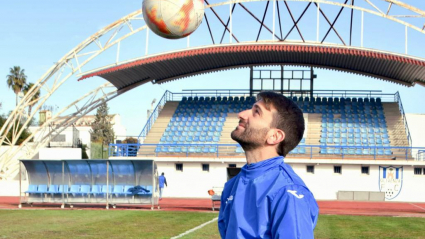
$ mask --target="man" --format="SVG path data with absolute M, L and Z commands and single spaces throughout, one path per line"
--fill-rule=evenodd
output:
M 159 200 L 162 200 L 162 195 L 164 187 L 164 183 L 165 185 L 166 186 L 167 186 L 167 182 L 165 176 L 164 177 L 164 173 L 163 171 L 160 177 L 159 175 Z
M 313 195 L 298 175 L 283 160 L 288 153 L 297 146 L 303 136 L 304 130 L 304 121 L 302 112 L 295 103 L 283 96 L 272 92 L 262 92 L 257 97 L 257 101 L 252 108 L 239 113 L 239 124 L 231 134 L 232 139 L 238 142 L 245 151 L 247 164 L 243 166 L 240 173 L 225 184 L 221 199 L 221 205 L 218 222 L 219 230 L 222 238 L 230 239 L 243 238 L 314 238 L 313 231 L 317 222 L 319 209 Z

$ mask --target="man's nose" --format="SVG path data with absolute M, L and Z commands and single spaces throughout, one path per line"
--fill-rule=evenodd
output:
M 244 120 L 245 120 L 249 117 L 248 116 L 250 109 L 246 109 L 248 110 L 241 111 L 238 115 L 238 118 Z

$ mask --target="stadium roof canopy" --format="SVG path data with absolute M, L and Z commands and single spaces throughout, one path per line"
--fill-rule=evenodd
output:
M 310 66 L 353 73 L 372 77 L 408 86 L 412 86 L 418 83 L 425 86 L 425 60 L 411 56 L 370 49 L 329 45 L 274 43 L 237 43 L 239 44 L 217 45 L 186 49 L 143 57 L 123 64 L 95 71 L 82 76 L 79 80 L 85 79 L 94 76 L 100 76 L 114 85 L 121 93 L 148 82 L 161 83 L 199 74 L 227 69 L 244 67 L 256 65 L 289 65 Z

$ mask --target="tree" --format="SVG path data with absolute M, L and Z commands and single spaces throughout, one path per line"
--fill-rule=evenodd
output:
M 8 87 L 12 89 L 16 95 L 16 107 L 18 103 L 18 95 L 22 90 L 26 83 L 27 76 L 26 76 L 24 72 L 25 70 L 20 68 L 19 66 L 15 66 L 12 68 L 10 68 L 10 74 L 6 76 L 7 78 L 7 83 Z
M 108 115 L 108 111 L 109 109 L 106 102 L 103 102 L 99 107 L 97 110 L 96 117 L 95 115 L 95 120 L 92 124 L 92 130 L 90 131 L 91 135 L 91 141 L 93 142 L 102 143 L 102 145 L 107 145 L 114 142 L 115 135 L 110 121 L 112 117 Z
M 19 145 L 26 139 L 31 135 L 29 131 L 26 128 L 19 137 L 16 143 L 16 145 Z M 8 145 L 5 143 L 12 140 L 12 136 L 13 128 L 11 128 L 6 135 L 6 137 L 8 140 L 3 142 L 3 145 Z M 5 123 L 7 119 L 8 118 L 4 115 L 0 115 L 0 129 L 2 128 Z M 21 130 L 23 126 L 21 122 L 17 126 L 15 121 L 15 127 L 17 127 L 17 131 Z
M 28 113 L 29 117 L 31 114 L 32 108 L 36 103 L 40 96 L 40 90 L 36 90 L 38 91 L 33 95 L 30 101 L 31 102 L 29 106 Z M 23 91 L 24 95 L 25 95 L 29 92 L 32 87 L 34 87 L 34 83 L 29 83 L 24 86 Z

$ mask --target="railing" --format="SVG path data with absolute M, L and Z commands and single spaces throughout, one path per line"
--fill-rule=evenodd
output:
M 386 160 L 390 159 L 395 160 L 424 160 L 425 151 L 425 147 L 402 147 L 366 146 L 331 146 L 309 145 L 299 145 L 296 149 L 289 153 L 286 157 L 300 157 L 310 159 L 349 159 Z M 192 157 L 199 156 L 215 158 L 226 157 L 245 157 L 244 152 L 238 144 L 109 144 L 109 157 L 134 157 L 153 156 L 157 157 L 164 156 L 185 157 Z M 180 148 L 179 152 L 160 152 L 157 147 L 169 147 Z M 207 147 L 207 151 L 203 150 Z M 419 153 L 414 154 L 415 151 Z
M 167 101 L 171 100 L 173 94 L 169 91 L 167 90 L 162 97 L 151 114 L 147 121 L 147 122 L 141 132 L 138 137 L 138 141 L 139 143 L 141 142 L 140 138 L 143 138 L 143 142 L 152 127 L 154 123 L 158 117 L 160 112 L 163 108 Z
M 395 102 L 397 102 L 399 106 L 400 112 L 402 116 L 403 121 L 405 128 L 407 136 L 407 141 L 408 139 L 409 146 L 412 146 L 412 141 L 410 132 L 407 121 L 405 114 L 405 113 L 401 99 L 399 92 L 398 91 L 394 94 L 395 100 Z
M 425 150 L 417 150 L 416 159 L 422 161 L 424 161 L 425 159 Z
M 380 97 L 382 102 L 396 102 L 395 94 L 382 93 L 382 90 L 314 90 L 313 96 L 318 97 L 343 97 L 345 98 L 350 97 L 375 98 Z M 216 96 L 249 96 L 250 93 L 249 90 L 243 89 L 209 89 L 205 90 L 201 89 L 189 89 L 184 91 L 181 93 L 172 93 L 172 100 L 181 100 L 183 96 L 193 96 Z M 300 90 L 284 90 L 282 95 L 289 96 L 310 96 L 310 91 Z M 276 90 L 276 92 L 280 93 L 280 90 Z

